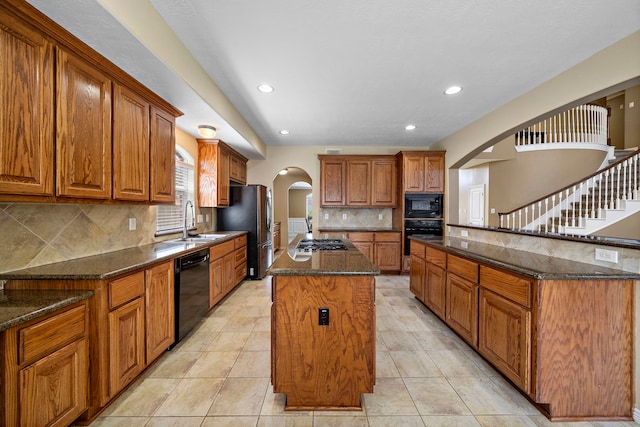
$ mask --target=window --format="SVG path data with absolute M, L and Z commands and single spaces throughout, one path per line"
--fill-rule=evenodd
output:
M 157 207 L 156 228 L 156 235 L 175 233 L 182 231 L 184 223 L 184 209 L 185 203 L 189 200 L 194 201 L 194 158 L 183 148 L 176 145 L 175 162 L 175 205 L 162 205 Z M 188 216 L 189 224 L 192 224 L 191 212 L 189 209 Z

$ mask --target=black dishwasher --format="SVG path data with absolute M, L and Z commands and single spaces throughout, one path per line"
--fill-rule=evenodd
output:
M 208 312 L 209 298 L 209 249 L 204 249 L 197 252 L 186 255 L 175 259 L 174 271 L 175 273 L 174 290 L 175 308 L 175 342 L 172 347 L 176 345 Z

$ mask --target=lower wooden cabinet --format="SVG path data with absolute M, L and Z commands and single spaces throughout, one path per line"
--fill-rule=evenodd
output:
M 84 301 L 1 332 L 0 334 L 3 357 L 0 386 L 2 390 L 0 398 L 0 425 L 11 426 L 68 426 L 88 408 L 89 377 L 88 303 Z
M 444 320 L 446 315 L 445 306 L 446 308 L 446 273 L 444 269 L 436 265 L 426 261 L 424 302 L 434 313 Z
M 109 397 L 114 397 L 122 388 L 128 384 L 141 373 L 145 366 L 144 307 L 144 298 L 141 296 L 108 313 L 109 329 Z
M 247 238 L 245 234 L 234 239 L 214 246 L 210 248 L 210 267 L 209 271 L 210 277 L 209 284 L 210 288 L 209 297 L 209 308 L 211 309 L 227 295 L 237 285 L 246 277 L 246 269 L 247 263 L 246 246 Z
M 346 234 L 346 238 L 383 272 L 399 272 L 401 268 L 401 236 L 399 232 L 350 232 Z
M 149 364 L 163 354 L 175 340 L 174 285 L 173 263 L 169 262 L 156 266 L 145 271 L 145 299 L 146 351 L 146 364 Z
M 425 302 L 425 284 L 426 266 L 426 262 L 421 258 L 415 255 L 411 255 L 411 260 L 409 274 L 409 282 L 411 291 L 420 301 Z
M 447 276 L 446 299 L 446 321 L 449 327 L 453 329 L 464 339 L 473 346 L 477 346 L 478 304 L 478 285 L 477 285 L 448 272 Z

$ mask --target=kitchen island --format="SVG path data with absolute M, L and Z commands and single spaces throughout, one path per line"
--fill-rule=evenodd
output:
M 301 241 L 312 239 L 312 235 L 301 234 L 297 236 L 285 252 L 273 263 L 268 272 L 272 277 L 271 346 L 271 378 L 275 393 L 287 393 L 286 410 L 361 410 L 361 393 L 372 393 L 375 380 L 375 276 L 379 271 L 352 243 L 337 236 L 337 240 L 344 244 L 344 249 L 305 251 L 296 248 Z

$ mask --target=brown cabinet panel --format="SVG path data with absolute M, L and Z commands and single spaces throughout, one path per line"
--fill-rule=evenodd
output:
M 171 114 L 159 108 L 152 106 L 150 112 L 150 198 L 151 202 L 171 203 L 175 202 L 175 117 Z
M 53 167 L 54 163 L 54 58 L 52 45 L 41 35 L 31 28 L 2 13 L 0 17 L 0 53 L 2 68 L 0 75 L 0 97 L 3 101 L 0 107 L 0 194 L 43 195 L 52 196 L 54 187 Z
M 371 199 L 371 205 L 378 207 L 397 207 L 397 163 L 395 157 L 388 159 L 374 159 L 371 163 L 371 180 L 372 184 Z
M 213 308 L 224 296 L 223 292 L 224 288 L 224 262 L 223 258 L 211 259 L 209 270 L 210 277 L 209 284 L 210 288 L 209 297 L 209 309 Z
M 426 264 L 425 291 L 425 295 L 424 302 L 434 313 L 444 320 L 446 317 L 446 273 L 444 269 L 428 261 Z
M 426 260 L 431 263 L 436 265 L 444 269 L 447 265 L 447 254 L 444 252 L 427 246 L 426 251 Z
M 131 274 L 112 281 L 108 283 L 108 305 L 109 309 L 113 309 L 123 304 L 141 296 L 144 294 L 144 273 L 142 272 Z
M 422 155 L 405 155 L 403 161 L 403 173 L 404 181 L 403 190 L 406 192 L 424 192 L 425 168 L 425 157 Z
M 320 164 L 320 176 L 321 206 L 344 206 L 346 202 L 346 161 L 342 160 L 325 159 L 321 159 Z
M 201 139 L 197 139 L 198 145 L 198 174 L 199 178 L 198 201 L 199 206 L 214 207 L 225 207 L 229 206 L 230 201 L 230 187 L 232 160 L 234 157 L 238 158 L 241 156 L 220 140 Z M 235 173 L 242 173 L 240 170 Z M 234 180 L 239 181 L 240 178 Z
M 365 255 L 370 262 L 375 263 L 374 254 L 374 243 L 371 241 L 367 242 L 361 241 L 352 241 L 352 244 L 361 252 Z
M 416 193 L 444 193 L 444 174 L 445 170 L 444 157 L 445 153 L 442 151 L 433 152 L 427 151 L 417 152 L 400 152 L 402 159 L 402 176 L 403 182 L 402 187 L 405 192 Z
M 471 345 L 477 347 L 478 327 L 478 285 L 463 279 L 453 274 L 448 273 L 447 278 L 446 301 L 446 323 Z
M 375 242 L 375 263 L 381 271 L 399 271 L 401 266 L 401 246 L 400 242 L 383 242 Z
M 511 273 L 507 273 L 490 267 L 480 266 L 480 283 L 482 287 L 489 289 L 502 296 L 528 308 L 531 308 L 532 294 L 531 280 L 517 276 Z
M 425 283 L 426 265 L 425 261 L 421 258 L 417 256 L 412 254 L 410 257 L 409 278 L 410 290 L 420 301 L 425 302 Z
M 480 289 L 479 326 L 479 351 L 505 375 L 526 393 L 530 393 L 531 375 L 531 312 L 488 290 Z
M 425 187 L 424 192 L 444 193 L 444 157 L 438 156 L 429 156 L 426 159 Z
M 109 77 L 61 48 L 58 52 L 57 82 L 58 96 L 56 104 L 57 118 L 56 175 L 57 195 L 94 199 L 109 199 L 111 194 L 112 147 L 111 120 L 111 81 Z
M 346 187 L 346 206 L 371 206 L 371 162 L 366 160 L 348 160 L 346 166 L 346 174 L 347 178 Z
M 113 93 L 113 198 L 119 200 L 127 200 L 144 201 L 149 199 L 149 123 L 150 105 L 148 101 L 133 91 L 118 84 L 114 84 Z
M 246 182 L 246 177 L 247 173 L 246 168 L 246 164 L 247 160 L 243 157 L 240 157 L 237 153 L 233 153 L 230 158 L 230 179 L 245 186 Z
M 145 294 L 146 338 L 146 364 L 148 365 L 163 353 L 175 341 L 174 306 L 174 285 L 173 262 L 170 261 L 145 270 Z
M 447 258 L 447 271 L 455 274 L 462 278 L 470 281 L 474 283 L 478 283 L 478 277 L 479 265 L 472 261 L 453 255 L 449 254 Z
M 108 314 L 109 324 L 109 397 L 115 396 L 121 389 L 132 381 L 145 368 L 145 333 L 144 298 L 140 297 Z

